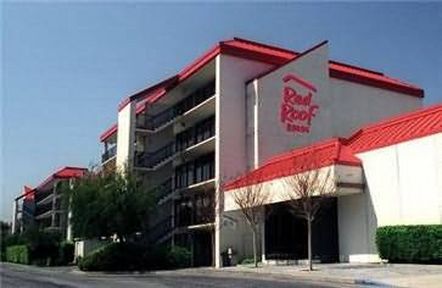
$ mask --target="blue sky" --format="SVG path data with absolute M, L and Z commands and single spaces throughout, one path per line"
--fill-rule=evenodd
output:
M 381 71 L 391 76 L 412 82 L 424 88 L 426 92 L 425 105 L 442 102 L 442 3 L 414 4 L 364 4 L 334 3 L 311 4 L 303 3 L 281 4 L 158 4 L 138 2 L 126 3 L 98 3 L 92 4 L 70 3 L 56 4 L 48 2 L 39 4 L 9 2 L 2 5 L 2 92 L 1 113 L 2 135 L 1 139 L 2 159 L 0 218 L 10 220 L 13 197 L 20 192 L 24 184 L 36 185 L 55 169 L 67 165 L 87 166 L 98 161 L 100 155 L 99 134 L 116 120 L 117 105 L 121 99 L 135 91 L 175 73 L 218 41 L 236 36 L 266 42 L 301 51 L 322 40 L 330 40 L 330 52 L 333 59 Z

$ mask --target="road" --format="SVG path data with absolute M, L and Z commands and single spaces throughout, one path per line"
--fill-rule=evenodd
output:
M 184 288 L 215 287 L 213 288 L 230 287 L 239 287 L 250 288 L 254 287 L 267 288 L 289 288 L 304 287 L 309 288 L 330 287 L 357 287 L 340 284 L 309 282 L 294 279 L 277 277 L 266 275 L 244 274 L 220 271 L 216 271 L 212 269 L 201 269 L 169 271 L 139 274 L 119 274 L 87 273 L 81 272 L 72 267 L 65 267 L 45 268 L 17 265 L 4 263 L 0 263 L 1 287 L 4 288 L 16 287 L 27 288 L 57 288 L 64 287 L 68 288 L 75 287 L 87 288 L 92 287 L 115 288 L 136 288 L 140 287 L 153 288 L 167 288 L 171 287 Z

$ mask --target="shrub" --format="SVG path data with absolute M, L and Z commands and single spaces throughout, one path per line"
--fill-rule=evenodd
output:
M 174 246 L 169 252 L 168 256 L 169 262 L 169 267 L 165 267 L 168 268 L 182 268 L 189 267 L 191 263 L 191 254 L 189 250 L 185 248 L 177 246 Z
M 142 266 L 144 253 L 143 248 L 141 245 L 129 243 L 111 243 L 94 251 L 88 255 L 78 260 L 78 267 L 84 271 L 128 271 L 140 269 Z
M 240 264 L 243 265 L 247 265 L 254 264 L 254 259 L 252 258 L 243 258 L 245 259 L 241 260 Z
M 31 228 L 22 234 L 12 235 L 6 238 L 3 244 L 7 247 L 22 246 L 26 247 L 27 254 L 25 262 L 18 262 L 24 264 L 31 264 L 48 266 L 57 264 L 65 264 L 64 262 L 60 263 L 60 256 L 65 257 L 61 255 L 60 246 L 61 236 L 59 233 L 52 231 L 40 231 L 35 228 Z M 14 260 L 9 260 L 6 255 L 6 261 L 14 262 Z
M 6 261 L 16 263 L 25 264 L 29 264 L 30 262 L 30 252 L 27 246 L 25 245 L 13 245 L 15 246 L 10 246 L 6 248 Z
M 164 269 L 181 268 L 190 266 L 190 253 L 186 248 L 176 247 L 169 249 L 166 247 L 150 247 L 140 244 L 128 242 L 129 243 L 111 243 L 92 252 L 87 256 L 78 259 L 78 266 L 80 270 L 87 271 L 122 271 L 145 270 L 155 270 Z
M 74 260 L 74 253 L 75 247 L 73 243 L 68 241 L 64 241 L 60 243 L 59 247 L 57 265 L 66 265 L 73 262 Z
M 381 258 L 390 260 L 388 262 L 405 263 L 442 263 L 442 225 L 400 225 L 398 226 L 387 226 L 378 228 L 376 234 L 376 244 Z

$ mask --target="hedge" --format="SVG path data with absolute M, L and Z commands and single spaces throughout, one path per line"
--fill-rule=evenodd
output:
M 380 257 L 394 263 L 429 263 L 442 264 L 442 225 L 400 225 L 398 226 L 387 226 L 378 228 L 376 234 L 376 243 Z
M 11 235 L 2 241 L 2 248 L 5 247 L 5 260 L 11 262 L 26 264 L 30 264 L 46 266 L 59 265 L 65 265 L 73 262 L 74 254 L 74 244 L 70 242 L 61 241 L 61 236 L 59 233 L 47 231 L 40 231 L 33 229 L 19 235 Z M 8 258 L 6 250 L 10 248 L 10 257 Z M 23 255 L 25 248 L 26 250 L 26 256 Z M 20 249 L 15 247 L 21 247 Z
M 30 252 L 27 246 L 25 245 L 13 245 L 15 246 L 10 246 L 6 248 L 6 261 L 15 263 L 26 264 L 30 264 Z
M 68 241 L 64 241 L 60 243 L 59 248 L 58 254 L 57 265 L 66 265 L 70 263 L 73 263 L 74 259 L 74 253 L 75 247 L 73 243 Z
M 190 253 L 186 248 L 176 247 L 169 249 L 166 247 L 150 247 L 140 244 L 128 242 L 129 243 L 111 243 L 94 251 L 88 255 L 78 260 L 78 266 L 80 270 L 87 271 L 123 271 L 146 270 L 154 270 L 190 267 Z

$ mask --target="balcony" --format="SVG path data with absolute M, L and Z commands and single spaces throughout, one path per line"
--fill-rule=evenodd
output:
M 175 154 L 175 142 L 170 142 L 172 143 L 167 144 L 154 152 L 148 153 L 135 153 L 135 161 L 134 165 L 139 168 L 146 168 L 149 170 L 154 170 L 162 166 L 173 158 Z
M 104 163 L 115 156 L 116 155 L 117 147 L 116 145 L 110 148 L 102 154 L 102 163 Z
M 35 212 L 35 217 L 37 220 L 48 217 L 53 214 L 53 203 L 51 202 L 45 204 L 37 206 Z
M 186 190 L 191 187 L 196 186 L 207 181 L 211 181 L 215 176 L 215 170 L 214 153 L 210 153 L 191 161 L 189 161 L 175 168 L 175 189 L 179 191 Z
M 214 117 L 210 117 L 200 122 L 196 125 L 181 133 L 176 136 L 176 140 L 169 143 L 154 152 L 148 153 L 136 154 L 135 159 L 135 166 L 141 168 L 146 168 L 150 170 L 154 170 L 162 166 L 182 153 L 187 156 L 192 152 L 195 157 L 212 151 L 214 146 L 215 124 Z
M 35 194 L 35 203 L 39 203 L 41 201 L 54 194 L 54 191 L 51 189 L 47 189 L 49 190 L 38 190 Z
M 159 131 L 163 129 L 173 123 L 179 116 L 184 115 L 188 113 L 196 107 L 204 103 L 208 99 L 213 97 L 215 93 L 215 82 L 213 81 L 205 86 L 197 90 L 173 106 L 163 111 L 158 114 L 153 116 L 147 117 L 145 123 L 141 123 L 137 125 L 137 128 L 148 132 L 154 133 Z
M 192 197 L 184 198 L 180 200 L 175 203 L 175 227 L 180 228 L 189 228 L 193 226 L 204 225 L 209 224 L 214 222 L 215 214 L 215 203 L 213 199 L 214 195 L 212 194 L 200 194 Z

